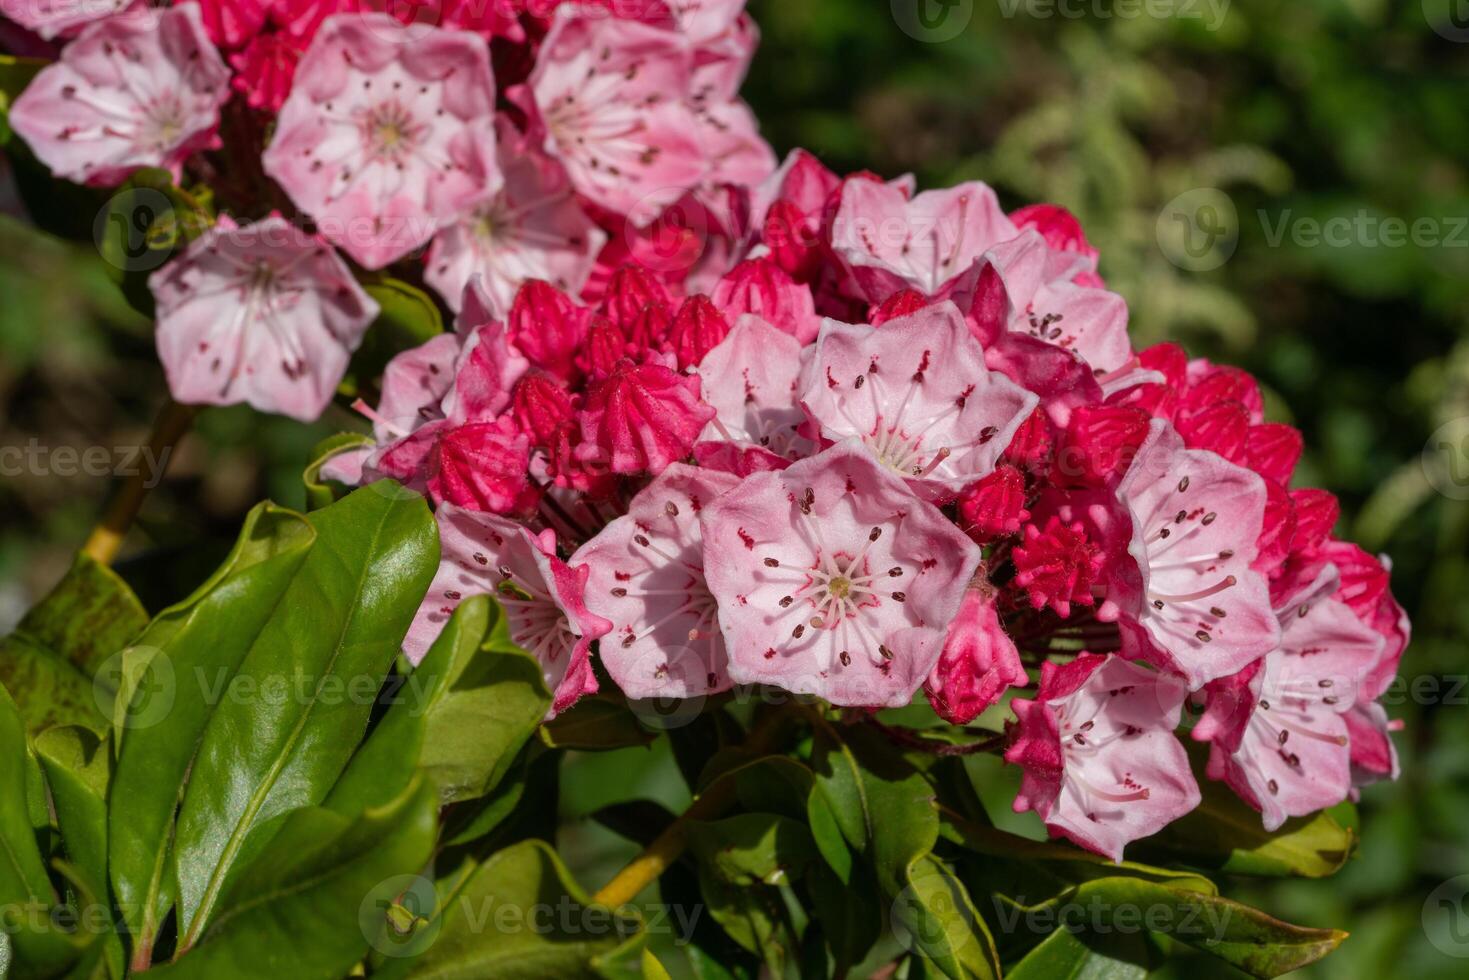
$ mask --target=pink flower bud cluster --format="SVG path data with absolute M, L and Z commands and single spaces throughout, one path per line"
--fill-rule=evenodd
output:
M 1245 371 L 1190 358 L 1173 344 L 1133 349 L 1125 301 L 1099 277 L 1096 251 L 1064 208 L 1042 204 L 1007 213 L 984 183 L 918 192 L 912 180 L 836 174 L 801 149 L 776 167 L 736 91 L 755 40 L 740 0 L 601 9 L 525 0 L 371 13 L 338 5 L 214 0 L 161 13 L 165 34 L 139 32 L 127 12 L 88 25 L 15 104 L 11 123 L 59 174 L 106 183 L 140 165 L 178 166 L 211 139 L 228 78 L 214 44 L 225 47 L 250 105 L 279 110 L 262 169 L 317 227 L 309 236 L 264 210 L 251 225 L 216 227 L 155 276 L 161 352 L 174 388 L 192 402 L 242 401 L 309 419 L 321 411 L 376 308 L 332 245 L 364 268 L 383 268 L 428 245 L 421 276 L 457 315 L 453 330 L 391 360 L 369 407 L 373 443 L 332 457 L 323 473 L 348 485 L 388 475 L 436 504 L 444 560 L 404 646 L 417 661 L 464 597 L 488 592 L 506 608 L 512 638 L 540 660 L 558 713 L 598 687 L 593 658 L 629 697 L 704 697 L 760 683 L 859 710 L 908 705 L 921 688 L 944 721 L 965 726 L 986 710 L 1012 713 L 1005 757 L 1025 772 L 1016 808 L 1036 811 L 1052 833 L 1110 857 L 1190 811 L 1201 799 L 1182 739 L 1207 743 L 1207 771 L 1260 811 L 1267 829 L 1348 798 L 1363 783 L 1397 774 L 1382 697 L 1408 642 L 1409 623 L 1389 590 L 1386 563 L 1331 535 L 1339 512 L 1329 492 L 1291 486 L 1303 439 L 1291 426 L 1265 420 L 1260 388 Z M 292 45 L 302 41 L 294 77 L 284 54 L 262 75 L 258 45 Z

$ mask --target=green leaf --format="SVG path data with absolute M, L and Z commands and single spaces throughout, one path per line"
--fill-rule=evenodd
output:
M 691 849 L 701 865 L 726 882 L 744 886 L 757 884 L 776 885 L 800 876 L 818 855 L 809 831 L 801 822 L 771 813 L 746 813 L 711 821 L 688 821 L 687 826 Z
M 28 766 L 24 762 L 28 756 L 25 730 L 18 709 L 4 688 L 0 685 L 0 759 L 6 760 L 0 767 L 0 927 L 0 933 L 9 933 L 18 976 L 46 976 L 60 971 L 78 956 L 80 949 L 50 925 L 47 915 L 58 899 L 47 874 L 45 860 L 37 844 L 29 810 L 27 787 Z
M 1000 974 L 997 954 L 987 926 L 972 902 L 966 888 L 950 868 L 932 854 L 923 854 L 907 870 L 907 886 L 892 903 L 893 929 L 910 949 L 922 954 L 952 980 L 969 980 L 973 978 L 998 978 Z
M 377 690 L 436 570 L 439 554 L 435 524 L 423 499 L 386 480 L 359 490 L 338 503 L 308 515 L 318 537 L 292 583 L 288 600 L 279 604 L 250 646 L 230 686 L 244 696 L 226 697 L 209 717 L 180 809 L 174 845 L 179 889 L 180 948 L 186 950 L 198 940 L 232 874 L 258 852 L 276 829 L 277 819 L 294 809 L 320 804 L 341 774 L 363 734 Z
M 107 724 L 98 698 L 108 693 L 105 677 L 99 690 L 94 687 L 94 676 L 110 657 L 144 628 L 148 615 L 127 585 L 110 569 L 81 554 L 55 588 L 21 620 L 14 633 L 0 642 L 0 680 L 17 700 L 31 733 L 60 725 L 82 725 L 99 730 Z
M 658 734 L 645 729 L 620 695 L 603 692 L 583 699 L 540 728 L 542 740 L 550 748 L 590 751 L 604 751 L 651 744 Z
M 307 808 L 293 812 L 274 839 L 220 897 L 210 926 L 200 942 L 170 965 L 148 971 L 161 980 L 251 980 L 262 976 L 335 978 L 345 976 L 372 946 L 383 951 L 397 948 L 387 913 L 404 894 L 427 884 L 415 874 L 429 857 L 434 842 L 436 803 L 432 789 L 417 784 L 387 806 L 368 811 L 352 819 L 330 810 Z
M 1202 800 L 1199 806 L 1155 835 L 1136 843 L 1130 851 L 1147 860 L 1170 860 L 1220 872 L 1273 877 L 1298 876 L 1314 878 L 1329 876 L 1341 869 L 1356 848 L 1357 833 L 1340 823 L 1328 811 L 1290 820 L 1274 833 L 1264 830 L 1260 815 L 1220 782 L 1201 781 Z
M 443 316 L 438 305 L 428 293 L 398 279 L 384 275 L 362 284 L 365 290 L 380 307 L 380 314 L 369 327 L 352 359 L 341 389 L 344 394 L 360 395 L 380 377 L 387 363 L 397 354 L 421 344 L 444 331 Z
M 75 727 L 50 729 L 34 739 L 35 752 L 43 768 L 66 850 L 72 864 L 83 870 L 90 880 L 105 882 L 107 870 L 107 797 L 112 761 L 110 746 L 106 738 L 100 739 L 90 729 Z
M 531 980 L 596 977 L 593 960 L 610 954 L 625 944 L 642 942 L 641 921 L 591 903 L 589 897 L 576 885 L 554 851 L 542 841 L 527 840 L 500 851 L 450 882 L 442 882 L 438 905 L 424 928 L 428 947 L 408 966 L 415 980 Z
M 699 889 L 710 914 L 728 936 L 742 948 L 760 958 L 772 976 L 783 976 L 786 962 L 793 950 L 795 940 L 786 920 L 786 911 L 778 889 L 762 885 L 735 885 L 710 869 L 707 865 L 701 864 L 698 870 Z
M 1002 929 L 1019 937 L 1048 935 L 1057 928 L 1102 935 L 1148 931 L 1159 933 L 1207 952 L 1256 977 L 1269 978 L 1309 965 L 1333 951 L 1347 935 L 1341 931 L 1300 927 L 1277 920 L 1258 910 L 1218 896 L 1136 878 L 1116 877 L 1090 880 L 1047 902 L 1034 905 L 996 908 Z
M 365 433 L 342 432 L 321 441 L 310 452 L 311 461 L 303 472 L 302 477 L 309 509 L 318 509 L 329 505 L 344 497 L 351 489 L 335 481 L 322 478 L 321 470 L 333 457 L 376 445 L 373 438 Z
M 110 881 L 129 930 L 145 962 L 156 932 L 174 898 L 173 881 L 166 873 L 175 813 L 208 721 L 251 644 L 285 598 L 317 534 L 300 514 L 266 503 L 252 509 L 232 550 L 218 569 L 187 599 L 161 612 L 117 662 L 120 677 L 119 722 L 113 737 L 120 742 L 109 812 Z
M 1100 936 L 1087 934 L 1079 935 L 1067 929 L 1057 929 L 1004 974 L 1007 980 L 1054 980 L 1059 977 L 1074 980 L 1145 980 L 1149 972 L 1149 956 L 1145 939 L 1139 935 Z
M 811 899 L 811 908 L 814 921 L 819 923 L 839 974 L 844 973 L 863 959 L 883 931 L 883 915 L 878 903 L 876 886 L 865 867 L 856 866 L 849 878 L 841 878 L 826 866 L 814 866 L 808 871 L 805 883 Z

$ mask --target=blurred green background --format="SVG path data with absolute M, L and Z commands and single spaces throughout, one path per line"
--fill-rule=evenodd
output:
M 1353 938 L 1309 975 L 1333 978 L 1462 977 L 1469 948 L 1469 917 L 1424 916 L 1425 901 L 1438 885 L 1469 867 L 1469 505 L 1434 490 L 1469 463 L 1423 452 L 1440 425 L 1469 417 L 1469 2 L 1451 0 L 888 0 L 751 0 L 764 40 L 745 90 L 777 152 L 804 145 L 837 170 L 913 171 L 923 188 L 983 178 L 1011 205 L 1048 200 L 1073 209 L 1102 253 L 1101 272 L 1129 301 L 1137 344 L 1177 338 L 1197 354 L 1249 367 L 1267 388 L 1271 417 L 1301 426 L 1309 445 L 1297 482 L 1331 488 L 1344 502 L 1341 534 L 1393 557 L 1394 589 L 1414 620 L 1414 640 L 1402 667 L 1408 685 L 1388 710 L 1402 721 L 1403 780 L 1364 793 L 1361 856 L 1334 880 L 1273 885 L 1232 881 L 1226 892 L 1300 923 L 1350 929 Z M 91 248 L 62 244 L 0 214 L 0 445 L 133 446 L 143 440 L 163 386 L 148 327 L 122 303 Z M 301 503 L 299 473 L 311 444 L 347 421 L 340 413 L 311 428 L 234 409 L 207 411 L 176 459 L 171 480 L 146 506 L 141 530 L 158 546 L 128 577 L 168 597 L 171 582 L 195 580 L 229 539 L 242 511 L 260 496 Z M 105 478 L 25 472 L 0 481 L 0 633 L 60 575 L 106 494 Z M 571 779 L 561 810 L 572 817 L 644 789 L 667 795 L 668 761 L 632 749 L 615 795 Z M 1210 254 L 1191 257 L 1174 212 L 1197 216 L 1201 200 L 1234 223 Z M 1421 230 L 1415 242 L 1394 239 L 1389 218 Z M 1196 956 L 1185 967 L 1195 977 L 1220 968 Z M 1312 227 L 1348 230 L 1317 242 Z

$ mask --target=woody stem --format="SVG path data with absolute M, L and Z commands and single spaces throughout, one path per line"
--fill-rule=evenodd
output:
M 711 819 L 721 814 L 735 802 L 735 784 L 733 779 L 720 779 L 713 783 L 655 839 L 592 897 L 594 902 L 614 909 L 627 904 L 676 862 L 687 845 L 689 822 Z M 741 747 L 756 757 L 767 753 L 778 741 L 790 717 L 786 712 L 774 710 L 761 717 Z
M 160 410 L 149 438 L 147 459 L 154 463 L 151 467 L 138 466 L 114 492 L 99 522 L 95 525 L 82 549 L 83 553 L 105 566 L 113 561 L 148 492 L 163 477 L 177 444 L 188 431 L 198 408 L 179 404 L 170 398 Z

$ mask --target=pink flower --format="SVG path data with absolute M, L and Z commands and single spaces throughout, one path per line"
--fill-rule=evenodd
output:
M 547 685 L 554 695 L 548 718 L 562 712 L 582 696 L 598 689 L 589 658 L 590 642 L 608 633 L 612 624 L 588 611 L 583 601 L 588 572 L 584 566 L 569 566 L 556 557 L 554 532 L 534 535 L 522 526 L 498 517 L 443 504 L 436 512 L 442 553 L 440 568 L 403 643 L 403 649 L 413 663 L 420 662 L 458 604 L 468 595 L 491 594 L 505 611 L 511 639 L 540 662 Z
M 455 370 L 453 383 L 446 393 L 442 407 L 445 415 L 454 422 L 485 421 L 495 418 L 509 407 L 515 385 L 528 369 L 528 360 L 509 343 L 505 326 L 500 321 L 491 321 L 475 329 L 464 342 Z
M 1141 409 L 1127 406 L 1083 405 L 1071 412 L 1067 425 L 1055 449 L 1052 471 L 1053 482 L 1062 486 L 1105 486 L 1113 483 L 1125 473 L 1149 432 L 1150 417 Z
M 1321 558 L 1331 562 L 1340 575 L 1340 585 L 1334 597 L 1347 605 L 1359 622 L 1383 638 L 1383 646 L 1379 658 L 1372 666 L 1363 686 L 1363 701 L 1375 700 L 1386 692 L 1397 674 L 1399 663 L 1410 639 L 1411 627 L 1406 613 L 1389 590 L 1389 571 L 1384 559 L 1375 558 L 1356 545 L 1347 542 L 1329 541 L 1321 547 Z
M 793 692 L 814 694 L 839 705 L 905 706 L 934 668 L 966 587 L 982 559 L 979 549 L 936 508 L 914 496 L 901 479 L 876 463 L 858 446 L 843 443 L 778 472 L 759 472 L 702 510 L 706 580 L 719 605 L 719 617 L 730 659 L 730 676 L 738 683 L 769 683 Z
M 591 568 L 586 593 L 587 608 L 612 622 L 612 631 L 598 644 L 602 663 L 626 695 L 632 698 L 701 696 L 731 687 L 724 640 L 719 627 L 716 604 L 705 581 L 700 514 L 712 501 L 741 482 L 736 476 L 674 463 L 633 499 L 627 514 L 614 520 L 574 555 L 571 562 Z
M 1278 647 L 1237 675 L 1209 684 L 1207 709 L 1193 730 L 1193 738 L 1211 743 L 1208 776 L 1223 780 L 1250 805 L 1261 811 L 1266 831 L 1276 831 L 1288 817 L 1305 815 L 1343 801 L 1352 788 L 1348 727 L 1343 716 L 1357 704 L 1364 679 L 1380 654 L 1383 639 L 1357 621 L 1346 605 L 1328 597 L 1335 583 L 1330 572 L 1316 585 L 1276 610 L 1281 635 Z
M 949 626 L 941 655 L 925 684 L 925 691 L 936 713 L 951 724 L 965 725 L 997 702 L 1009 687 L 1024 687 L 1030 683 L 1014 643 L 1000 624 L 993 595 L 983 588 L 971 588 L 966 591 L 958 614 Z
M 162 167 L 178 178 L 183 163 L 192 153 L 220 145 L 215 134 L 220 107 L 229 97 L 229 71 L 203 31 L 198 8 L 191 4 L 160 10 L 140 8 L 93 23 L 62 50 L 61 60 L 44 68 L 15 101 L 9 112 L 9 123 L 54 175 L 77 182 L 104 186 L 119 184 L 140 167 Z
M 1016 700 L 1011 703 L 1019 719 L 1015 739 L 1004 758 L 1025 769 L 1015 811 L 1035 810 L 1051 833 L 1120 862 L 1125 844 L 1152 834 L 1196 807 L 1201 799 L 1184 747 L 1173 734 L 1187 690 L 1177 679 L 1117 658 L 1085 653 L 1066 666 L 1045 662 L 1036 701 Z
M 583 441 L 576 454 L 579 459 L 622 474 L 649 472 L 655 475 L 688 455 L 705 424 L 714 416 L 716 410 L 699 400 L 699 378 L 684 376 L 659 363 L 638 363 L 625 359 L 618 363 L 609 376 L 592 387 L 578 416 Z
M 1347 728 L 1353 789 L 1350 796 L 1355 799 L 1359 788 L 1385 779 L 1396 780 L 1399 775 L 1399 759 L 1389 733 L 1401 728 L 1403 723 L 1390 721 L 1384 708 L 1375 702 L 1364 704 L 1360 702 L 1342 716 Z
M 675 34 L 631 20 L 577 16 L 570 7 L 559 9 L 527 83 L 527 107 L 544 133 L 544 151 L 563 162 L 573 186 L 590 200 L 618 214 L 632 215 L 642 225 L 703 180 L 707 168 L 695 118 L 679 97 L 688 90 L 692 63 L 688 46 Z
M 365 331 L 378 314 L 377 304 L 360 288 L 339 256 L 327 245 L 275 216 L 240 228 L 226 219 L 194 241 L 182 256 L 151 275 L 149 283 L 157 303 L 157 345 L 173 397 L 184 403 L 225 405 L 246 402 L 258 409 L 312 422 L 324 411 Z
M 822 320 L 816 315 L 810 291 L 806 286 L 797 284 L 779 265 L 767 258 L 757 258 L 740 263 L 715 284 L 711 300 L 727 317 L 736 318 L 744 314 L 755 315 L 796 338 L 804 346 L 815 340 Z
M 818 341 L 813 368 L 802 395 L 802 403 L 828 439 L 858 438 L 878 462 L 903 476 L 920 496 L 936 501 L 951 499 L 971 483 L 989 474 L 1012 436 L 1038 402 L 1035 395 L 985 368 L 983 352 L 956 308 L 946 302 L 876 327 L 827 322 Z
M 1078 220 L 1065 208 L 1052 204 L 1036 204 L 1017 209 L 1008 216 L 1019 230 L 1033 228 L 1041 234 L 1050 249 L 1073 254 L 1085 260 L 1084 268 L 1073 275 L 1072 281 L 1084 286 L 1103 287 L 1104 283 L 1096 273 L 1098 252 L 1088 241 Z
M 229 54 L 229 61 L 236 73 L 231 82 L 233 89 L 245 96 L 247 102 L 252 108 L 278 112 L 289 94 L 298 62 L 305 47 L 304 42 L 287 32 L 272 32 L 254 36 L 243 49 Z
M 520 285 L 529 279 L 544 280 L 569 293 L 580 292 L 607 237 L 582 210 L 560 165 L 534 148 L 501 116 L 497 129 L 498 165 L 504 181 L 496 195 L 437 234 L 427 258 L 425 278 L 452 305 L 456 304 L 466 284 L 473 275 L 480 275 L 494 315 L 506 316 Z
M 139 0 L 0 0 L 0 14 L 47 39 L 72 35 L 94 23 L 99 22 L 139 4 Z
M 727 441 L 755 448 L 761 453 L 787 460 L 809 454 L 814 445 L 798 431 L 806 418 L 797 401 L 796 389 L 801 370 L 801 344 L 791 335 L 752 315 L 741 316 L 724 340 L 704 357 L 697 369 L 704 399 L 716 412 L 701 438 L 712 442 Z
M 1016 467 L 1008 463 L 1001 463 L 988 475 L 965 490 L 957 502 L 961 526 L 976 542 L 985 543 L 993 539 L 1016 534 L 1030 515 L 1026 507 L 1026 486 L 1024 474 Z
M 1131 541 L 1127 549 L 1132 561 L 1117 563 L 1107 598 L 1121 607 L 1124 652 L 1183 675 L 1190 689 L 1237 672 L 1278 645 L 1279 631 L 1264 577 L 1251 568 L 1264 516 L 1266 493 L 1262 478 L 1209 452 L 1184 448 L 1180 437 L 1165 423 L 1157 421 L 1115 494 L 1131 518 Z
M 858 179 L 846 181 L 831 230 L 831 248 L 846 263 L 864 299 L 879 304 L 891 294 L 909 286 L 928 296 L 939 296 L 945 286 L 967 271 L 984 252 L 996 244 L 1015 238 L 1018 231 L 1001 209 L 992 189 L 983 183 L 970 182 L 942 190 L 925 191 L 909 200 L 902 190 L 890 184 Z
M 300 208 L 314 218 L 326 236 L 367 268 L 378 269 L 423 245 L 442 227 L 499 190 L 500 176 L 495 154 L 494 85 L 485 41 L 474 34 L 424 26 L 405 27 L 384 14 L 339 14 L 325 21 L 300 63 L 291 92 L 280 113 L 275 136 L 262 157 L 266 173 L 277 180 Z
M 1104 558 L 1102 550 L 1090 541 L 1082 523 L 1078 521 L 1067 523 L 1052 514 L 1043 529 L 1031 523 L 1025 527 L 1024 544 L 1015 546 L 1010 553 L 1017 570 L 1013 583 L 1027 592 L 1033 609 L 1049 607 L 1060 617 L 1069 617 L 1072 605 L 1093 606 L 1092 585 L 1100 576 Z

